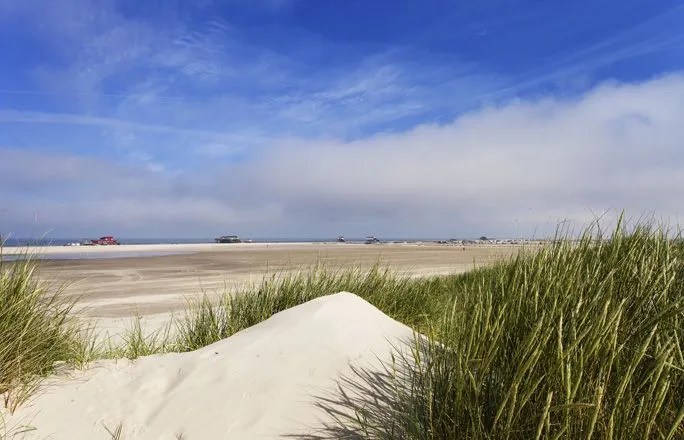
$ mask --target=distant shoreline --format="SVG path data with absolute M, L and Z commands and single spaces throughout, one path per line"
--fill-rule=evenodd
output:
M 51 239 L 19 238 L 7 237 L 2 244 L 4 248 L 15 248 L 62 247 L 70 243 L 82 243 L 87 239 L 81 238 L 57 238 Z M 116 238 L 121 245 L 190 245 L 215 244 L 215 238 Z M 475 238 L 414 238 L 378 237 L 381 243 L 405 244 L 420 243 L 453 244 L 475 244 L 482 241 Z M 337 239 L 332 237 L 322 238 L 252 238 L 246 237 L 241 244 L 301 244 L 316 243 L 320 244 L 337 243 Z M 535 242 L 540 240 L 517 238 L 492 238 L 488 241 L 493 244 L 515 244 L 525 242 Z M 352 237 L 346 239 L 344 243 L 355 244 L 366 242 L 366 238 Z

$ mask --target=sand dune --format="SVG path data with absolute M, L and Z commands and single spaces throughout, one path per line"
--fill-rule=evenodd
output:
M 109 438 L 104 426 L 113 429 L 121 423 L 123 427 L 123 439 L 173 439 L 181 435 L 183 439 L 274 439 L 284 435 L 315 432 L 325 419 L 324 413 L 314 407 L 317 397 L 331 392 L 340 376 L 349 373 L 349 365 L 377 368 L 378 357 L 387 359 L 393 344 L 398 345 L 413 338 L 412 329 L 393 320 L 359 297 L 344 292 L 317 299 L 277 314 L 265 321 L 224 340 L 191 353 L 151 356 L 132 361 L 101 361 L 70 379 L 56 378 L 27 406 L 23 407 L 6 421 L 10 429 L 24 423 L 37 428 L 13 438 L 90 439 Z

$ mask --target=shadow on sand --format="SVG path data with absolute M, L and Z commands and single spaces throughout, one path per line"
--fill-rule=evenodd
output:
M 419 365 L 428 351 L 427 343 L 411 339 L 402 341 L 399 349 L 393 344 L 391 356 L 386 361 L 380 358 L 373 368 L 350 365 L 350 372 L 338 380 L 334 391 L 316 397 L 316 407 L 326 421 L 314 433 L 285 435 L 284 438 L 306 440 L 343 439 L 347 440 L 374 439 L 401 439 L 410 437 L 406 424 L 408 419 L 406 415 L 414 412 L 409 410 L 416 398 L 417 386 L 416 382 L 421 377 Z

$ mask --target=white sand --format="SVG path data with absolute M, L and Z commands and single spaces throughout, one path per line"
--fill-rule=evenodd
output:
M 349 373 L 349 365 L 368 367 L 378 364 L 377 356 L 386 359 L 393 345 L 413 339 L 412 329 L 391 319 L 371 305 L 353 294 L 343 292 L 318 299 L 280 313 L 225 340 L 191 353 L 151 356 L 133 361 L 101 361 L 70 379 L 54 379 L 34 401 L 6 419 L 7 427 L 12 428 L 24 422 L 37 429 L 14 438 L 86 439 L 109 438 L 103 426 L 113 428 L 123 423 L 123 439 L 174 439 L 180 433 L 185 440 L 206 439 L 272 439 L 289 434 L 313 432 L 324 419 L 323 413 L 315 408 L 316 397 L 332 391 L 340 375 Z

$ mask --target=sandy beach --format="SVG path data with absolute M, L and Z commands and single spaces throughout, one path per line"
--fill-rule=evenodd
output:
M 518 251 L 522 246 L 488 245 L 455 246 L 426 243 L 368 245 L 344 243 L 262 243 L 208 244 L 168 244 L 72 247 L 56 246 L 30 248 L 31 253 L 46 258 L 53 256 L 65 259 L 45 259 L 40 262 L 40 278 L 55 288 L 63 288 L 66 294 L 79 297 L 77 312 L 79 316 L 90 320 L 104 335 L 117 335 L 130 324 L 132 317 L 142 316 L 144 327 L 151 331 L 164 326 L 169 320 L 171 314 L 180 312 L 187 307 L 188 301 L 206 294 L 210 296 L 228 291 L 238 291 L 244 286 L 262 281 L 264 277 L 307 269 L 316 264 L 322 264 L 332 269 L 357 266 L 366 268 L 378 263 L 409 276 L 424 276 L 437 274 L 460 273 L 491 263 Z M 5 248 L 4 255 L 20 254 L 27 251 L 21 248 Z
M 135 245 L 80 247 L 53 247 L 35 248 L 30 251 L 46 256 L 67 253 L 84 259 L 43 260 L 40 264 L 40 277 L 55 286 L 62 286 L 68 295 L 79 295 L 80 312 L 85 316 L 100 318 L 112 318 L 173 312 L 182 309 L 189 298 L 238 289 L 246 284 L 260 282 L 264 276 L 307 269 L 318 262 L 332 269 L 353 266 L 369 267 L 379 262 L 399 272 L 415 276 L 463 272 L 478 266 L 490 263 L 515 252 L 520 247 L 510 246 L 448 246 L 432 244 L 393 244 L 373 245 L 351 244 L 291 243 L 259 244 L 199 244 Z M 102 256 L 135 253 L 136 257 L 92 259 L 94 255 Z M 18 253 L 26 250 L 7 248 L 5 254 Z

